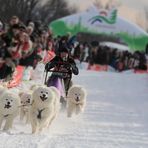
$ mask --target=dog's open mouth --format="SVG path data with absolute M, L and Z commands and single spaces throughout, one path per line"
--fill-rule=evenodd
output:
M 12 107 L 11 106 L 10 104 L 5 104 L 5 107 L 3 107 L 8 109 Z
M 40 96 L 41 100 L 44 101 L 48 99 L 46 96 Z
M 29 99 L 25 102 L 29 104 L 30 103 L 30 99 Z
M 75 102 L 79 102 L 80 100 L 80 98 L 78 97 L 74 99 L 77 101 Z

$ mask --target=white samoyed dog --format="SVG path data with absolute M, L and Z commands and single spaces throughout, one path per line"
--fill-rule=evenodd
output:
M 44 127 L 48 127 L 56 116 L 58 112 L 59 108 L 60 98 L 60 94 L 57 88 L 53 87 L 41 86 L 37 86 L 33 91 L 32 96 L 33 102 L 32 100 L 32 105 L 30 109 L 30 118 L 32 129 L 32 133 L 41 132 Z
M 3 130 L 7 131 L 8 130 L 11 128 L 12 128 L 13 122 L 15 117 L 18 115 L 19 111 L 20 104 L 20 100 L 19 96 L 8 90 L 4 91 L 0 96 L 0 129 L 2 126 L 2 124 L 5 119 L 5 124 L 3 128 Z
M 30 110 L 32 102 L 32 92 L 30 91 L 26 91 L 28 92 L 20 92 L 19 94 L 21 102 L 20 113 L 20 120 L 23 120 L 25 116 L 26 120 L 26 123 L 29 123 L 30 119 Z
M 67 117 L 72 117 L 72 115 L 73 113 L 78 114 L 84 111 L 84 110 L 86 103 L 86 95 L 87 97 L 86 88 L 85 90 L 82 86 L 78 85 L 74 85 L 68 90 L 67 101 Z

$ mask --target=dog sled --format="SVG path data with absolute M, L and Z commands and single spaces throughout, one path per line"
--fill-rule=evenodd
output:
M 61 100 L 63 100 L 66 96 L 69 88 L 71 84 L 72 72 L 70 69 L 65 70 L 61 70 L 60 68 L 56 70 L 53 68 L 54 69 L 50 69 L 46 71 L 45 79 L 44 84 L 49 87 L 52 86 L 56 87 L 59 91 L 61 96 Z M 58 66 L 61 67 L 64 65 L 66 65 L 67 69 L 68 68 L 68 64 L 67 63 L 63 63 L 63 62 L 61 63 L 57 63 Z M 65 79 L 67 79 L 66 87 L 65 85 Z M 50 72 L 50 76 L 49 74 Z M 62 104 L 62 101 L 61 102 Z

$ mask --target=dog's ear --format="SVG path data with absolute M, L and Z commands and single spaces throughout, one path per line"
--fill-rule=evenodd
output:
M 23 92 L 19 92 L 18 96 L 19 94 L 19 98 L 20 97 L 25 93 Z
M 34 84 L 30 87 L 30 91 L 31 89 L 32 91 L 38 86 Z

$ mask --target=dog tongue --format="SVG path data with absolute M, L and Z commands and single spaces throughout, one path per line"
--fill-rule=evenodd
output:
M 48 98 L 46 97 L 40 96 L 41 100 L 44 101 Z
M 8 104 L 6 104 L 4 108 L 10 109 L 8 108 L 12 107 Z
M 79 97 L 77 97 L 76 99 L 77 103 L 79 101 Z

